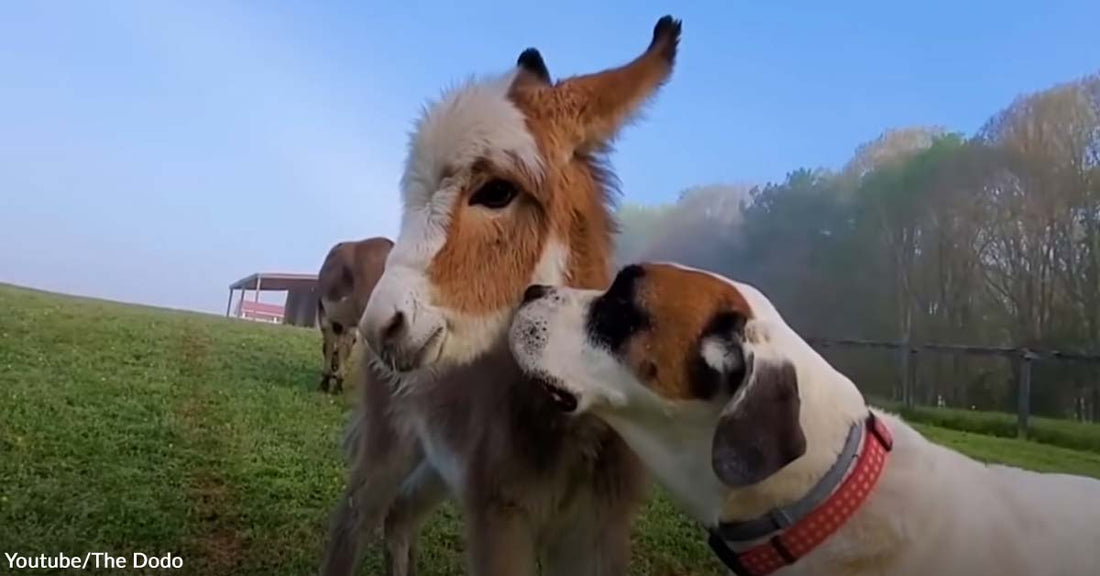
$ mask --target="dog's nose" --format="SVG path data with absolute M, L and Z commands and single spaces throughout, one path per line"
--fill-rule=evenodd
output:
M 547 286 L 538 284 L 534 284 L 527 287 L 523 295 L 523 303 L 527 303 L 542 297 L 551 289 Z

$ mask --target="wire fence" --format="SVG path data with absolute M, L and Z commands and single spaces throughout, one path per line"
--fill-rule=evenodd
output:
M 807 338 L 808 342 L 822 353 L 837 349 L 868 350 L 883 350 L 895 356 L 896 381 L 898 385 L 893 388 L 891 396 L 907 408 L 912 408 L 918 404 L 933 404 L 934 383 L 929 379 L 920 378 L 920 366 L 932 356 L 939 356 L 996 358 L 1009 361 L 1015 380 L 1015 403 L 1018 435 L 1022 438 L 1028 437 L 1032 414 L 1033 374 L 1035 364 L 1040 361 L 1050 361 L 1100 367 L 1100 355 L 1052 350 L 1035 350 L 1021 347 L 1017 348 L 940 344 L 922 344 L 851 339 Z M 1096 421 L 1100 411 L 1100 381 L 1093 381 L 1091 397 L 1074 398 L 1079 419 Z M 938 404 L 942 406 L 942 398 Z

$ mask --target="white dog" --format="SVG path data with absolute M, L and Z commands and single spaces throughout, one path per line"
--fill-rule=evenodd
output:
M 625 267 L 606 292 L 531 286 L 509 332 L 513 352 L 523 369 L 546 382 L 563 410 L 595 413 L 622 435 L 686 512 L 710 529 L 710 545 L 736 574 L 943 576 L 1100 576 L 1100 480 L 1059 474 L 1041 474 L 1004 466 L 986 465 L 928 441 L 897 417 L 868 407 L 856 386 L 830 365 L 789 328 L 769 301 L 756 289 L 706 272 L 669 264 L 652 263 Z

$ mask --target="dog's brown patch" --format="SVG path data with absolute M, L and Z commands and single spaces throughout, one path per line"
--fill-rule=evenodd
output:
M 626 355 L 636 374 L 643 383 L 662 396 L 672 399 L 692 399 L 698 395 L 692 381 L 690 362 L 700 354 L 700 341 L 705 329 L 718 314 L 732 312 L 751 318 L 753 313 L 744 296 L 731 284 L 704 272 L 684 269 L 664 264 L 644 264 L 645 273 L 637 283 L 636 304 L 649 318 L 649 328 L 633 337 L 627 347 Z

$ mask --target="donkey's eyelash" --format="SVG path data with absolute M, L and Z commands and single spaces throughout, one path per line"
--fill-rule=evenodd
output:
M 480 187 L 470 198 L 468 202 L 469 205 L 481 205 L 494 210 L 499 210 L 509 205 L 518 194 L 519 190 L 514 184 L 505 180 L 497 178 L 490 181 Z

